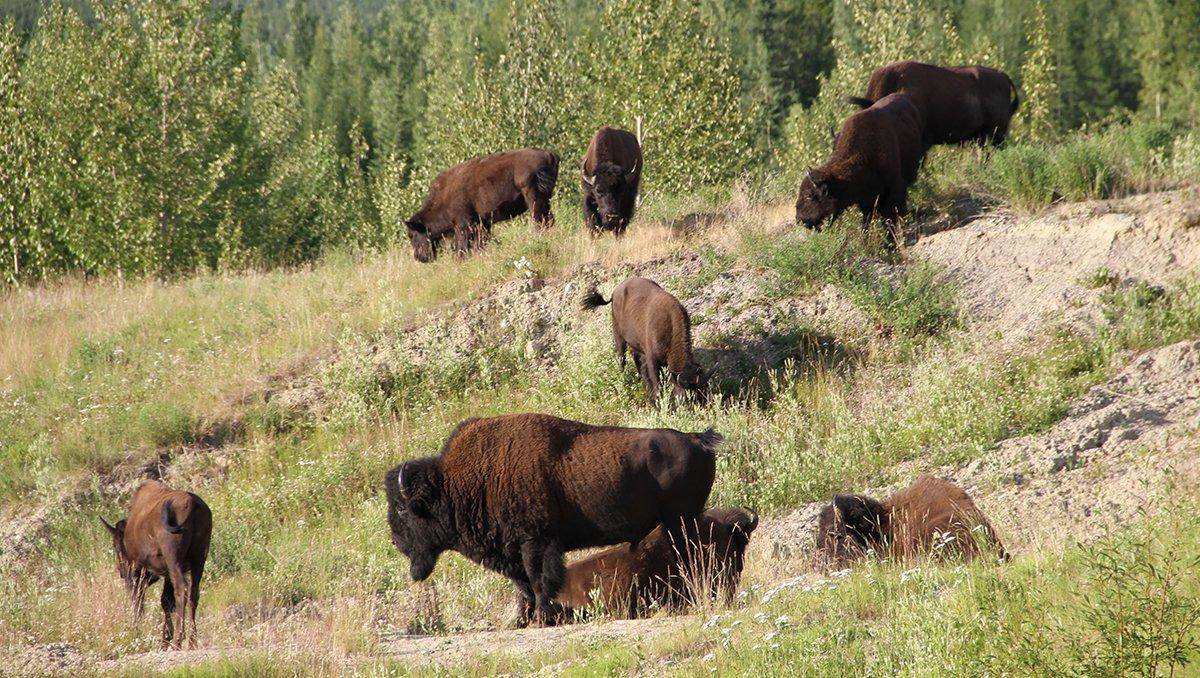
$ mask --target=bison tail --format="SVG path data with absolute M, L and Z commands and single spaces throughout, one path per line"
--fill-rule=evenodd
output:
M 584 297 L 581 303 L 582 310 L 593 310 L 601 306 L 611 303 L 611 299 L 606 301 L 594 286 L 589 293 Z
M 852 96 L 847 96 L 842 99 L 845 103 L 865 109 L 873 106 L 875 102 L 867 98 Z
M 706 452 L 715 453 L 717 447 L 724 443 L 725 437 L 710 427 L 709 429 L 702 433 L 694 434 L 699 444 Z
M 163 527 L 169 532 L 173 534 L 177 534 L 183 531 L 183 525 L 176 522 L 176 517 L 170 500 L 166 500 L 162 506 L 160 516 Z
M 553 191 L 557 180 L 558 168 L 558 157 L 551 153 L 551 161 L 543 165 L 536 171 L 535 176 L 537 187 L 540 192 L 546 195 L 550 195 Z

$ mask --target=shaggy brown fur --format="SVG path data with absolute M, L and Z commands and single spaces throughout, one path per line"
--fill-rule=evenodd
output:
M 796 222 L 817 229 L 827 220 L 835 219 L 847 208 L 857 206 L 862 214 L 864 230 L 875 215 L 879 214 L 888 224 L 889 243 L 894 241 L 899 219 L 907 213 L 907 188 L 915 181 L 924 153 L 921 114 L 906 95 L 896 94 L 885 97 L 869 108 L 851 116 L 844 122 L 836 139 L 834 151 L 829 161 L 807 173 L 802 181 L 796 206 Z
M 932 553 L 938 557 L 959 556 L 969 561 L 980 554 L 981 547 L 994 549 L 1003 560 L 1009 558 L 990 523 L 965 491 L 950 482 L 928 476 L 921 476 L 912 485 L 881 502 L 862 495 L 839 495 L 821 511 L 816 536 L 817 547 L 835 567 L 842 567 L 871 548 L 878 554 L 904 560 Z
M 173 490 L 158 481 L 146 481 L 134 491 L 129 516 L 112 525 L 100 518 L 112 536 L 118 571 L 131 596 L 134 616 L 140 618 L 143 610 L 146 587 L 163 578 L 161 602 L 164 616 L 162 631 L 162 646 L 180 648 L 185 635 L 189 637 L 191 648 L 196 646 L 195 615 L 200 596 L 200 585 L 212 531 L 212 515 L 206 504 L 196 494 Z M 190 635 L 186 625 L 190 618 Z
M 695 531 L 699 540 L 680 550 L 661 526 L 636 545 L 622 545 L 603 550 L 568 566 L 565 585 L 556 598 L 565 619 L 576 618 L 595 601 L 614 614 L 636 617 L 656 607 L 676 609 L 686 606 L 693 598 L 702 597 L 712 599 L 721 594 L 728 603 L 736 590 L 744 562 L 744 553 L 750 537 L 758 524 L 758 516 L 740 509 L 714 508 L 706 511 L 699 519 Z M 681 556 L 685 551 L 690 555 L 687 566 Z
M 677 299 L 652 280 L 633 276 L 618 285 L 611 298 L 606 302 L 595 288 L 582 300 L 582 308 L 589 310 L 611 303 L 614 346 L 621 368 L 625 368 L 626 347 L 632 354 L 634 363 L 644 382 L 649 402 L 656 405 L 661 389 L 661 370 L 665 367 L 670 372 L 675 400 L 684 400 L 689 393 L 703 397 L 707 388 L 707 377 L 693 358 L 690 321 L 687 311 Z
M 659 525 L 681 525 L 681 519 L 695 519 L 703 510 L 715 476 L 715 448 L 723 438 L 715 432 L 685 433 L 669 429 L 641 429 L 594 426 L 541 414 L 519 414 L 463 421 L 448 439 L 440 456 L 408 461 L 387 473 L 385 483 L 393 544 L 409 558 L 411 578 L 420 582 L 431 574 L 442 551 L 453 550 L 513 581 L 522 597 L 521 620 L 553 621 L 552 602 L 566 576 L 562 557 L 565 551 L 641 540 Z
M 601 126 L 592 139 L 585 154 L 582 166 L 582 191 L 584 198 L 584 222 L 594 235 L 607 229 L 619 236 L 623 234 L 634 212 L 640 181 L 643 158 L 641 149 L 636 137 L 629 131 Z
M 557 155 L 549 151 L 527 148 L 472 159 L 445 170 L 434 179 L 424 204 L 418 212 L 406 222 L 415 258 L 422 262 L 430 262 L 436 258 L 440 241 L 453 234 L 456 255 L 463 255 L 487 238 L 494 223 L 507 220 L 529 211 L 535 224 L 547 228 L 554 223 L 550 205 L 557 177 L 559 160 Z
M 874 71 L 870 77 L 865 98 L 847 97 L 848 102 L 866 108 L 890 94 L 901 93 L 909 95 L 923 117 L 925 146 L 973 141 L 999 146 L 1004 142 L 1013 116 L 1020 104 L 1014 83 L 1005 72 L 981 66 L 943 67 L 912 61 L 902 61 L 886 65 Z

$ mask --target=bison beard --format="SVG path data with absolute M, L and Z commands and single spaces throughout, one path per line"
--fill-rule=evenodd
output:
M 423 207 L 406 222 L 415 260 L 429 262 L 436 259 L 440 242 L 453 235 L 456 255 L 461 256 L 480 245 L 490 233 L 493 224 L 513 218 L 529 211 L 535 224 L 547 228 L 554 223 L 550 205 L 557 178 L 559 158 L 554 153 L 538 149 L 521 149 L 473 159 L 445 170 L 434 179 Z
M 553 621 L 553 600 L 565 580 L 564 551 L 640 540 L 660 524 L 678 525 L 701 514 L 715 475 L 715 449 L 723 438 L 715 432 L 684 433 L 668 429 L 638 429 L 594 426 L 540 414 L 520 414 L 463 421 L 446 441 L 440 456 L 409 461 L 389 471 L 384 480 L 393 545 L 410 559 L 410 573 L 417 582 L 430 576 L 442 551 L 452 550 L 512 580 L 522 598 L 521 623 Z M 689 536 L 677 528 L 674 535 L 681 540 Z

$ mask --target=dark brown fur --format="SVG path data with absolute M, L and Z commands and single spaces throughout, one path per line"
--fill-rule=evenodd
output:
M 810 228 L 818 228 L 827 220 L 835 219 L 846 209 L 857 206 L 862 214 L 864 229 L 877 213 L 888 223 L 889 242 L 894 240 L 899 221 L 907 212 L 907 189 L 915 180 L 924 154 L 921 115 L 907 95 L 895 94 L 883 98 L 872 106 L 849 117 L 843 124 L 836 140 L 832 157 L 824 164 L 808 172 L 802 180 L 796 205 L 796 221 Z
M 162 577 L 163 583 L 161 601 L 164 617 L 162 632 L 162 646 L 181 647 L 183 637 L 188 635 L 191 648 L 196 646 L 195 615 L 200 596 L 200 585 L 212 531 L 212 515 L 206 504 L 196 494 L 173 490 L 158 481 L 148 481 L 141 484 L 134 493 L 128 517 L 112 525 L 101 519 L 112 536 L 118 571 L 130 593 L 135 617 L 142 615 L 146 587 Z M 187 624 L 190 618 L 190 635 Z
M 442 551 L 453 550 L 513 581 L 522 597 L 521 621 L 554 619 L 552 602 L 562 585 L 565 572 L 562 553 L 573 550 L 640 540 L 661 524 L 678 525 L 683 518 L 696 518 L 703 510 L 715 476 L 715 448 L 722 439 L 716 432 L 684 433 L 669 429 L 641 429 L 594 426 L 541 414 L 518 414 L 464 421 L 448 438 L 440 456 L 409 461 L 387 473 L 385 484 L 393 543 L 409 558 L 411 578 L 420 582 L 431 574 Z
M 649 402 L 656 405 L 661 389 L 661 370 L 665 367 L 670 374 L 676 400 L 685 399 L 689 393 L 704 397 L 707 386 L 707 377 L 693 358 L 690 321 L 687 311 L 677 299 L 652 280 L 633 276 L 618 285 L 608 302 L 594 289 L 582 300 L 583 309 L 590 310 L 611 303 L 614 346 L 621 368 L 625 369 L 625 356 L 627 347 L 645 384 Z
M 902 61 L 886 65 L 873 72 L 869 79 L 865 98 L 848 97 L 849 102 L 866 108 L 888 95 L 896 93 L 908 94 L 923 115 L 925 146 L 975 141 L 981 144 L 989 142 L 997 146 L 1004 142 L 1013 116 L 1020 104 L 1013 81 L 1003 71 L 980 66 L 943 67 L 912 61 Z
M 616 546 L 591 555 L 568 566 L 564 586 L 556 598 L 566 619 L 575 618 L 596 601 L 612 613 L 634 617 L 644 614 L 656 607 L 678 609 L 687 605 L 693 597 L 715 598 L 721 594 L 728 603 L 736 590 L 743 566 L 746 546 L 758 523 L 758 516 L 739 509 L 716 508 L 707 510 L 700 518 L 694 531 L 699 537 L 686 550 L 691 556 L 686 562 L 681 556 L 685 550 L 678 548 L 667 531 L 660 526 L 639 543 Z
M 456 254 L 462 256 L 486 239 L 495 223 L 507 220 L 530 211 L 534 223 L 547 228 L 554 223 L 550 205 L 557 177 L 559 159 L 557 155 L 549 151 L 527 148 L 472 159 L 445 170 L 435 178 L 423 207 L 406 222 L 415 257 L 418 261 L 429 262 L 436 258 L 440 241 L 453 235 Z
M 623 234 L 634 212 L 642 170 L 643 155 L 637 138 L 629 131 L 602 126 L 593 137 L 586 151 L 582 166 L 582 191 L 584 198 L 584 222 L 594 235 L 607 229 L 619 236 Z
M 817 547 L 835 567 L 842 567 L 871 549 L 880 555 L 902 560 L 911 559 L 931 553 L 940 557 L 957 556 L 970 560 L 979 555 L 981 547 L 994 549 L 1002 559 L 1008 557 L 992 526 L 967 493 L 953 483 L 928 476 L 922 476 L 908 487 L 882 502 L 860 495 L 839 495 L 821 511 L 816 536 Z

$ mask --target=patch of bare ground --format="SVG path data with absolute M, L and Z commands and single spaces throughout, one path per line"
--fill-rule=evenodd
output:
M 999 334 L 1008 343 L 1033 335 L 1049 320 L 1084 327 L 1092 327 L 1100 316 L 1100 292 L 1088 280 L 1102 268 L 1119 281 L 1142 281 L 1155 285 L 1167 284 L 1183 273 L 1200 266 L 1200 187 L 1141 195 L 1116 200 L 1063 204 L 1030 218 L 1002 212 L 981 217 L 960 228 L 943 231 L 920 239 L 910 250 L 912 255 L 939 264 L 962 288 L 962 302 L 974 328 L 982 332 Z

